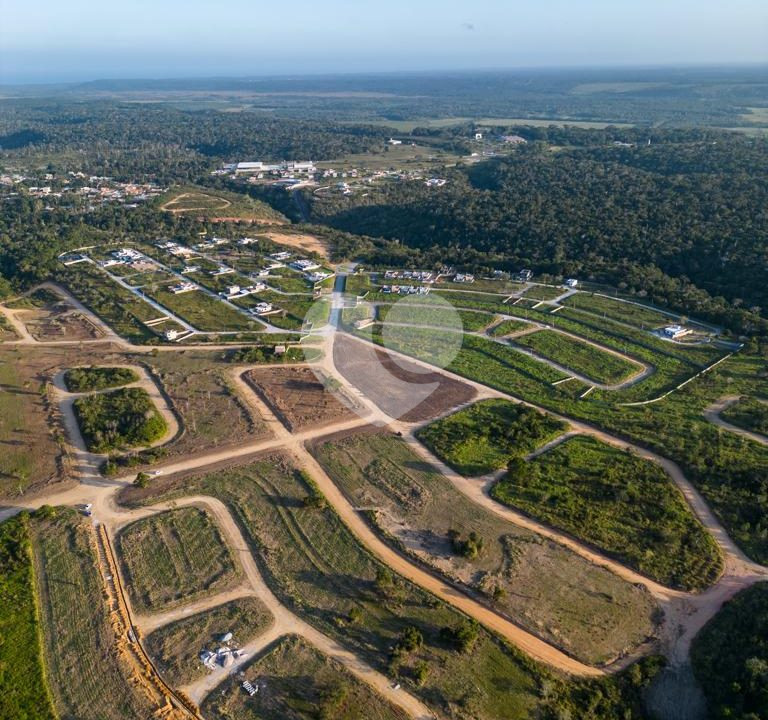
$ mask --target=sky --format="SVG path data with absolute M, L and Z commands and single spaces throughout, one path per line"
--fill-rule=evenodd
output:
M 580 67 L 768 63 L 768 0 L 481 0 L 391 0 L 375 2 L 361 0 L 133 0 L 124 3 L 107 0 L 0 0 L 0 83 L 64 82 L 109 78 L 153 78 L 480 69 L 575 66 Z

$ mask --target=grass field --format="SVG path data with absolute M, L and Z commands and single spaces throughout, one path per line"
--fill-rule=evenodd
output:
M 565 293 L 566 289 L 559 286 L 535 285 L 526 290 L 523 294 L 523 298 L 538 301 L 549 301 Z
M 417 436 L 433 453 L 461 474 L 470 476 L 483 475 L 506 466 L 512 457 L 526 455 L 566 430 L 565 424 L 533 409 L 504 400 L 491 399 L 479 402 L 431 424 L 418 431 Z
M 240 686 L 241 678 L 225 680 L 220 690 L 212 693 L 203 705 L 205 716 L 212 719 L 227 720 L 234 717 L 240 720 L 314 720 L 325 718 L 336 720 L 407 720 L 409 716 L 402 710 L 392 705 L 344 668 L 340 663 L 324 655 L 297 636 L 286 636 L 264 654 L 249 664 L 244 671 L 246 679 L 260 688 L 255 696 L 249 697 Z
M 201 613 L 178 620 L 153 632 L 146 638 L 145 646 L 166 681 L 177 687 L 191 683 L 209 673 L 200 660 L 199 655 L 203 649 L 215 650 L 220 645 L 219 638 L 230 631 L 233 635 L 232 643 L 241 646 L 260 634 L 272 624 L 272 616 L 261 601 L 254 597 L 246 597 L 231 601 Z
M 753 432 L 768 436 L 768 401 L 753 397 L 742 397 L 739 401 L 727 408 L 721 413 L 721 417 L 729 423 Z
M 659 312 L 652 308 L 603 296 L 580 292 L 565 299 L 562 304 L 627 323 L 639 328 L 649 329 L 667 325 L 675 321 L 673 316 Z
M 163 288 L 155 291 L 147 291 L 147 295 L 162 305 L 197 329 L 204 332 L 232 332 L 253 331 L 262 329 L 263 325 L 254 319 L 249 318 L 224 303 L 199 290 L 176 295 Z
M 618 356 L 554 331 L 542 330 L 515 339 L 514 343 L 527 347 L 536 354 L 551 360 L 598 383 L 609 384 L 619 383 L 640 371 L 641 367 Z
M 58 717 L 82 720 L 133 720 L 140 717 L 150 717 L 152 710 L 141 691 L 129 680 L 129 666 L 120 659 L 116 649 L 116 637 L 110 624 L 88 521 L 71 509 L 57 508 L 53 519 L 33 520 L 33 537 L 38 574 L 37 585 L 41 600 L 47 666 Z
M 478 720 L 516 720 L 527 715 L 540 702 L 538 686 L 543 670 L 517 652 L 502 645 L 480 628 L 472 651 L 462 655 L 440 638 L 441 627 L 457 628 L 465 622 L 463 616 L 393 573 L 366 552 L 330 507 L 307 507 L 305 500 L 313 491 L 282 455 L 273 455 L 251 465 L 180 480 L 170 477 L 161 479 L 149 491 L 132 488 L 123 494 L 124 500 L 197 492 L 219 496 L 235 514 L 271 588 L 284 603 L 303 618 L 360 655 L 379 670 L 396 676 L 445 716 L 460 710 Z M 393 646 L 397 646 L 410 626 L 417 627 L 424 637 L 424 645 L 411 652 L 393 653 Z M 415 681 L 422 663 L 427 663 L 426 677 L 421 685 Z
M 531 328 L 530 324 L 520 320 L 507 319 L 501 322 L 492 328 L 488 334 L 492 337 L 502 337 L 526 329 Z
M 46 484 L 59 476 L 58 461 L 62 453 L 62 448 L 48 423 L 47 400 L 40 383 L 39 367 L 34 360 L 40 357 L 38 351 L 19 348 L 0 348 L 0 433 L 0 495 L 7 498 L 17 497 L 32 488 Z
M 709 703 L 709 710 L 712 718 L 742 718 L 746 720 L 766 718 L 766 692 L 768 688 L 766 669 L 768 662 L 768 583 L 762 582 L 743 591 L 727 602 L 721 610 L 702 630 L 694 640 L 691 652 L 691 658 L 694 672 Z
M 392 544 L 454 580 L 481 593 L 487 602 L 536 635 L 589 663 L 603 663 L 641 642 L 653 632 L 651 617 L 655 605 L 647 592 L 592 564 L 559 545 L 511 523 L 477 506 L 417 455 L 402 439 L 384 432 L 356 434 L 317 444 L 314 451 L 320 462 L 355 507 L 378 508 L 369 515 L 373 523 Z M 464 544 L 473 532 L 478 539 L 473 548 L 481 547 L 473 557 L 472 546 Z
M 143 388 L 133 387 L 78 397 L 75 401 L 73 407 L 84 440 L 90 452 L 102 453 L 117 449 L 147 446 L 160 439 L 168 432 L 168 424 L 156 408 L 148 393 Z
M 405 300 L 390 305 L 378 304 L 378 317 L 380 321 L 385 322 L 444 327 L 459 331 L 471 332 L 481 330 L 490 324 L 495 317 L 490 314 L 476 311 L 456 310 L 451 307 L 446 307 L 446 303 L 439 303 L 427 300 L 417 301 Z
M 25 513 L 0 524 L 0 639 L 0 687 L 0 717 L 9 719 L 18 718 L 25 720 L 53 720 L 57 717 L 46 675 L 41 644 L 41 624 L 38 616 L 36 590 L 30 543 L 30 521 Z
M 714 541 L 695 518 L 669 477 L 655 464 L 587 437 L 575 437 L 530 461 L 518 460 L 491 491 L 494 498 L 586 541 L 646 575 L 668 586 L 687 589 L 699 589 L 710 585 L 722 571 L 722 561 Z
M 190 507 L 161 513 L 132 523 L 122 530 L 118 537 L 120 554 L 134 607 L 141 612 L 165 609 L 187 603 L 197 598 L 227 589 L 234 585 L 241 573 L 221 533 L 208 513 L 200 508 Z
M 77 393 L 101 390 L 118 387 L 139 381 L 139 375 L 129 368 L 115 367 L 79 367 L 68 370 L 63 379 L 69 392 Z

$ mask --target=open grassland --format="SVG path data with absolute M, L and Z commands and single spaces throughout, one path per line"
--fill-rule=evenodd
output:
M 728 422 L 747 430 L 768 436 L 768 401 L 753 397 L 743 397 L 738 401 L 729 407 L 721 413 L 721 417 Z
M 441 628 L 450 628 L 442 637 L 465 624 L 464 617 L 387 569 L 364 550 L 332 509 L 305 502 L 316 492 L 281 455 L 273 455 L 253 464 L 187 479 L 163 478 L 150 490 L 131 489 L 122 496 L 127 500 L 196 492 L 218 496 L 228 505 L 239 522 L 274 593 L 295 612 L 366 659 L 373 666 L 398 678 L 435 709 L 451 718 L 469 715 L 480 720 L 510 720 L 526 716 L 540 702 L 538 686 L 544 671 L 512 649 L 505 647 L 482 629 L 477 629 L 474 645 L 462 654 L 451 642 L 441 638 Z M 412 626 L 423 636 L 423 644 L 412 648 L 407 639 Z
M 141 612 L 165 609 L 187 603 L 200 597 L 229 588 L 237 581 L 240 571 L 220 531 L 209 514 L 200 508 L 189 507 L 165 512 L 132 523 L 119 533 L 119 550 L 134 607 Z
M 268 628 L 272 622 L 272 616 L 261 601 L 254 597 L 246 597 L 231 601 L 201 613 L 180 619 L 153 632 L 146 639 L 146 648 L 166 681 L 177 687 L 189 684 L 210 673 L 198 658 L 203 649 L 214 651 L 221 645 L 220 638 L 230 632 L 234 635 L 229 646 L 242 646 Z
M 126 385 L 139 381 L 139 376 L 135 371 L 129 368 L 119 367 L 92 367 L 76 367 L 67 371 L 64 377 L 64 381 L 68 391 L 74 393 L 97 391 Z
M 529 461 L 518 459 L 511 463 L 508 474 L 493 487 L 492 494 L 495 499 L 583 539 L 644 574 L 669 586 L 687 589 L 700 589 L 712 583 L 722 570 L 722 561 L 714 541 L 695 518 L 668 476 L 655 464 L 587 437 L 576 437 Z
M 133 387 L 120 389 L 104 393 L 98 393 L 77 398 L 73 406 L 84 441 L 91 452 L 101 453 L 124 448 L 147 446 L 160 439 L 168 432 L 168 424 L 156 408 L 148 393 L 142 388 Z
M 9 719 L 32 720 L 55 720 L 56 714 L 47 680 L 42 650 L 41 625 L 38 615 L 36 591 L 31 549 L 29 516 L 23 514 L 0 524 L 0 639 L 0 688 L 0 717 Z
M 691 658 L 694 671 L 708 701 L 711 718 L 741 718 L 748 720 L 766 717 L 768 684 L 766 669 L 768 665 L 768 583 L 763 582 L 745 590 L 729 601 L 715 617 L 708 623 L 694 640 L 691 652 Z
M 670 315 L 659 312 L 653 308 L 630 302 L 626 302 L 604 296 L 579 292 L 563 300 L 564 305 L 630 324 L 643 329 L 660 327 L 672 323 L 675 319 Z
M 54 431 L 48 424 L 48 399 L 42 388 L 42 378 L 38 375 L 40 356 L 34 351 L 22 348 L 0 348 L 0 496 L 11 498 L 42 486 L 57 478 L 62 450 Z
M 648 593 L 556 544 L 478 507 L 428 464 L 422 461 L 401 438 L 384 432 L 355 434 L 318 442 L 314 451 L 322 465 L 356 507 L 372 508 L 368 518 L 389 542 L 452 579 L 478 592 L 499 611 L 533 633 L 586 662 L 596 664 L 607 662 L 644 641 L 653 631 L 654 604 Z
M 56 508 L 51 515 L 33 521 L 33 533 L 37 572 L 37 587 L 40 594 L 47 666 L 58 717 L 82 720 L 130 720 L 151 715 L 152 709 L 139 689 L 129 680 L 130 668 L 120 658 L 116 648 L 116 638 L 109 621 L 95 549 L 90 533 L 89 522 L 70 509 Z
M 57 272 L 56 279 L 68 288 L 73 295 L 97 315 L 119 335 L 128 341 L 141 344 L 150 341 L 158 342 L 158 336 L 143 323 L 163 315 L 142 300 L 110 279 L 106 274 L 89 264 L 81 264 L 76 266 L 61 269 Z
M 514 339 L 514 343 L 528 348 L 535 353 L 596 382 L 606 384 L 620 383 L 643 369 L 641 367 L 621 357 L 553 331 L 543 330 Z
M 565 424 L 533 409 L 504 400 L 484 400 L 420 429 L 417 436 L 434 454 L 463 475 L 482 475 L 505 467 L 511 458 L 530 453 L 566 430 Z
M 264 327 L 257 321 L 247 317 L 223 302 L 197 290 L 176 295 L 163 288 L 152 291 L 147 290 L 147 295 L 200 331 L 207 332 L 234 332 L 255 331 Z
M 392 705 L 349 672 L 338 662 L 321 653 L 297 636 L 286 636 L 244 669 L 245 678 L 260 689 L 255 696 L 249 697 L 240 686 L 240 679 L 225 680 L 219 690 L 212 693 L 203 705 L 203 713 L 212 720 L 225 720 L 232 718 L 247 720 L 315 720 L 319 718 L 338 720 L 407 720 L 409 716 L 402 710 Z

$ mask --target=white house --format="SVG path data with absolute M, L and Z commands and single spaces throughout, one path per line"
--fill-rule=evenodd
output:
M 691 330 L 679 325 L 671 325 L 664 328 L 663 331 L 664 336 L 671 339 L 678 339 L 687 335 L 691 333 Z
M 402 142 L 403 141 L 391 138 L 388 140 L 388 144 L 393 146 L 402 145 Z
M 578 280 L 574 278 L 569 278 L 565 280 L 565 286 L 569 288 L 576 288 L 578 285 Z

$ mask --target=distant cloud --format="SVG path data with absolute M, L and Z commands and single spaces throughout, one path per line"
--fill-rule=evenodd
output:
M 475 26 L 473 23 L 469 22 L 464 22 L 466 23 L 462 23 L 462 28 L 468 31 L 473 31 L 475 30 Z

